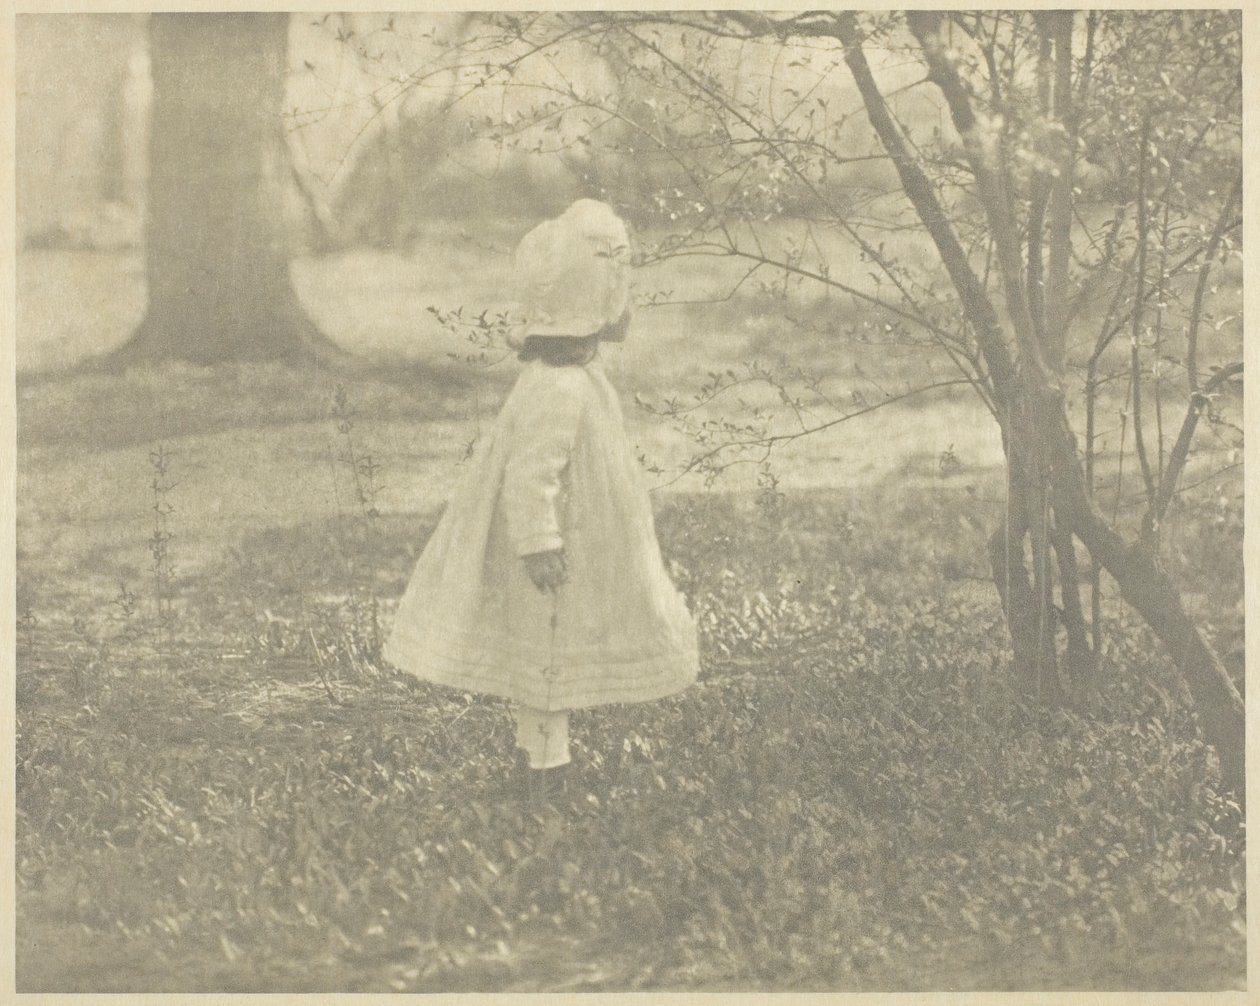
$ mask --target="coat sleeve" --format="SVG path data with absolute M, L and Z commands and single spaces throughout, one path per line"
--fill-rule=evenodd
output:
M 563 539 L 558 507 L 563 473 L 567 467 L 577 436 L 582 407 L 580 372 L 569 368 L 547 368 L 525 389 L 522 404 L 514 419 L 511 443 L 504 473 L 503 492 L 504 509 L 510 538 L 518 556 L 563 548 Z

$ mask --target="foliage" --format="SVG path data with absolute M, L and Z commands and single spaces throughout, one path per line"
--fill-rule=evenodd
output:
M 1239 809 L 1218 796 L 1213 767 L 1168 667 L 1143 630 L 1118 612 L 1092 711 L 1047 713 L 1023 705 L 1011 684 L 999 612 L 986 593 L 944 572 L 972 561 L 956 531 L 963 501 L 899 493 L 840 510 L 833 494 L 780 494 L 772 506 L 711 494 L 673 499 L 660 513 L 662 546 L 702 623 L 705 672 L 697 688 L 666 702 L 579 714 L 573 731 L 579 773 L 561 810 L 531 816 L 509 784 L 511 726 L 501 705 L 421 685 L 369 661 L 322 683 L 294 636 L 325 596 L 350 596 L 370 582 L 395 597 L 413 558 L 382 541 L 422 541 L 430 523 L 385 515 L 344 567 L 322 561 L 327 529 L 305 526 L 253 540 L 202 578 L 183 582 L 182 673 L 173 677 L 117 628 L 90 709 L 75 694 L 56 625 L 28 618 L 19 666 L 17 867 L 21 988 L 466 990 L 691 987 L 878 989 L 1057 986 L 1142 987 L 1229 983 L 1243 956 L 1243 832 Z M 66 963 L 95 956 L 93 971 L 73 972 Z

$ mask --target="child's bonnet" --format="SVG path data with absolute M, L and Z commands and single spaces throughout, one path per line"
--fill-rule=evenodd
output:
M 621 319 L 629 307 L 629 278 L 630 238 L 625 224 L 606 203 L 582 198 L 571 205 L 562 215 L 537 226 L 523 237 L 513 255 L 518 296 L 524 321 L 514 329 L 509 340 L 518 348 L 528 336 L 579 337 L 591 335 Z

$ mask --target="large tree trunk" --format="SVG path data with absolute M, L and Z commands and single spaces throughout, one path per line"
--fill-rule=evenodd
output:
M 108 85 L 109 90 L 103 102 L 101 142 L 99 164 L 99 194 L 105 202 L 123 203 L 127 197 L 126 116 L 126 101 L 128 70 L 125 62 L 114 74 Z
M 153 97 L 146 241 L 149 305 L 145 319 L 130 341 L 117 352 L 114 362 L 176 358 L 205 363 L 234 359 L 324 359 L 337 354 L 302 311 L 290 283 L 288 247 L 282 214 L 281 187 L 286 169 L 281 113 L 287 65 L 288 14 L 215 14 L 152 14 L 150 27 Z

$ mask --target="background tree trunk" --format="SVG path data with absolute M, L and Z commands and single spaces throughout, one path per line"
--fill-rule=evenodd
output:
M 150 28 L 153 95 L 146 250 L 149 303 L 146 317 L 130 341 L 115 354 L 115 363 L 176 358 L 205 363 L 234 359 L 326 359 L 337 352 L 318 332 L 297 301 L 290 282 L 288 244 L 282 214 L 281 186 L 287 169 L 281 114 L 287 68 L 288 14 L 215 14 L 153 14 Z
M 109 85 L 109 91 L 103 103 L 99 175 L 99 193 L 102 199 L 108 202 L 124 202 L 127 196 L 126 117 L 127 68 L 124 66 L 118 69 Z

